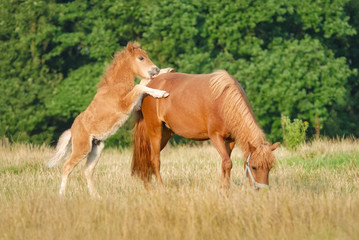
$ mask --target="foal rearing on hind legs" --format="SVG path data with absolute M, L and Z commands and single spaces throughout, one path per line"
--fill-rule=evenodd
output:
M 148 94 L 156 98 L 167 97 L 169 94 L 165 91 L 149 88 L 143 85 L 138 85 L 134 86 L 134 80 L 135 76 L 151 80 L 153 76 L 159 73 L 160 69 L 152 63 L 145 51 L 141 49 L 138 43 L 128 43 L 127 47 L 123 50 L 115 54 L 113 62 L 107 69 L 102 81 L 99 84 L 99 88 L 94 98 L 86 110 L 77 116 L 71 128 L 65 131 L 61 136 L 58 142 L 54 156 L 49 161 L 48 166 L 51 167 L 55 165 L 66 156 L 67 150 L 72 146 L 72 156 L 65 162 L 62 175 L 62 180 L 59 195 L 64 195 L 68 177 L 76 165 L 83 159 L 87 157 L 87 161 L 84 167 L 84 171 L 91 196 L 99 197 L 93 182 L 92 177 L 102 151 L 104 147 L 104 140 L 114 134 L 118 129 L 128 118 L 134 108 L 140 106 L 143 94 Z

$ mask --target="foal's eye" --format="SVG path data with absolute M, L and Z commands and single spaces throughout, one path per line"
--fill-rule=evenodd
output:
M 257 170 L 257 167 L 256 166 L 252 166 L 253 171 L 254 170 Z
M 144 60 L 144 57 L 142 56 L 138 58 L 141 62 L 142 61 Z

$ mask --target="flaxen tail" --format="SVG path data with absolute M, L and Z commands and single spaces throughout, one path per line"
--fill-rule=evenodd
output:
M 47 164 L 49 168 L 53 167 L 61 161 L 66 156 L 67 152 L 71 145 L 71 133 L 70 129 L 67 129 L 60 137 L 58 143 L 56 147 L 56 151 Z
M 132 169 L 131 171 L 133 176 L 137 176 L 145 182 L 148 182 L 151 178 L 153 171 L 151 163 L 151 150 L 150 141 L 147 135 L 145 122 L 141 111 L 136 111 L 136 123 L 133 132 L 133 145 L 134 145 L 132 161 Z

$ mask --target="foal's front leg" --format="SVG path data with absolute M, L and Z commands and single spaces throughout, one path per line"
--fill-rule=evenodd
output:
M 144 94 L 148 94 L 156 98 L 162 98 L 170 96 L 168 95 L 170 94 L 165 91 L 151 88 L 141 85 L 136 85 L 125 97 L 125 98 L 121 100 L 120 105 L 120 107 L 123 112 L 127 112 L 129 114 L 133 109 L 137 110 L 141 108 L 142 100 L 142 98 Z
M 135 88 L 138 86 L 139 89 L 144 93 L 146 93 L 152 96 L 153 97 L 158 98 L 162 98 L 170 96 L 168 95 L 170 94 L 165 91 L 151 88 L 141 85 L 137 85 Z

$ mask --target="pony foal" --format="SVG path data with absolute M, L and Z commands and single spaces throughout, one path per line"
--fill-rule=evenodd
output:
M 107 69 L 102 80 L 99 84 L 99 88 L 94 98 L 86 110 L 77 116 L 71 128 L 67 130 L 60 136 L 55 153 L 48 163 L 48 167 L 53 167 L 65 157 L 68 150 L 72 144 L 72 152 L 71 156 L 65 163 L 63 169 L 61 186 L 59 191 L 60 195 L 64 195 L 68 177 L 76 165 L 83 159 L 87 157 L 86 163 L 84 167 L 84 173 L 86 177 L 89 191 L 91 196 L 100 197 L 93 183 L 92 177 L 102 151 L 104 147 L 104 140 L 114 134 L 123 123 L 127 120 L 133 109 L 139 107 L 141 103 L 143 95 L 148 94 L 156 98 L 160 98 L 167 97 L 169 94 L 165 91 L 150 88 L 143 85 L 138 85 L 134 86 L 134 80 L 135 76 L 147 79 L 152 79 L 160 70 L 149 58 L 145 51 L 141 49 L 139 43 L 128 43 L 125 49 L 115 54 L 112 64 Z

